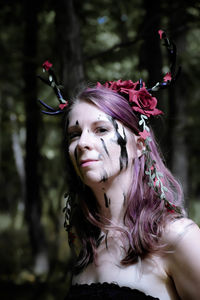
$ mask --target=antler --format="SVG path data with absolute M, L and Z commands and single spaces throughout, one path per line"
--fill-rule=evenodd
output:
M 158 33 L 160 35 L 160 39 L 163 39 L 164 43 L 164 45 L 167 49 L 171 62 L 170 68 L 170 72 L 167 73 L 164 77 L 162 82 L 157 82 L 156 85 L 151 88 L 146 89 L 151 92 L 152 91 L 157 91 L 160 89 L 166 88 L 174 83 L 179 75 L 181 70 L 181 69 L 180 65 L 176 73 L 176 45 L 168 39 L 166 34 L 163 30 L 159 30 Z
M 65 100 L 62 95 L 58 83 L 56 76 L 52 68 L 53 64 L 48 61 L 45 61 L 42 66 L 43 66 L 43 71 L 46 72 L 44 71 L 48 72 L 49 76 L 48 75 L 48 80 L 38 75 L 37 77 L 43 82 L 53 88 L 53 89 L 60 104 L 58 110 L 56 110 L 50 106 L 46 104 L 46 103 L 39 99 L 38 100 L 42 106 L 43 105 L 46 109 L 50 110 L 48 111 L 43 110 L 41 111 L 45 114 L 51 115 L 55 115 L 63 113 L 63 109 L 68 105 L 68 101 Z

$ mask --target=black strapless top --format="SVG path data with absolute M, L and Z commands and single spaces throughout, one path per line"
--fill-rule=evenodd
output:
M 106 283 L 93 283 L 89 285 L 87 284 L 76 285 L 72 285 L 65 300 L 91 300 L 93 299 L 98 300 L 102 299 L 104 300 L 108 300 L 112 299 L 119 300 L 159 300 L 159 298 L 155 298 L 144 293 L 136 289 L 132 289 L 128 287 L 120 287 L 119 285 L 112 283 L 108 283 L 104 282 Z

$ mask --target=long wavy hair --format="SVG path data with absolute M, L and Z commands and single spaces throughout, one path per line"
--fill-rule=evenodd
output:
M 84 185 L 76 174 L 69 157 L 67 153 L 68 167 L 68 182 L 69 192 L 76 207 L 73 211 L 72 223 L 81 242 L 82 248 L 76 264 L 75 271 L 77 273 L 91 262 L 95 260 L 97 248 L 100 242 L 100 234 L 102 229 L 110 230 L 110 228 L 121 232 L 122 241 L 128 240 L 129 245 L 129 249 L 127 249 L 125 257 L 121 261 L 121 265 L 130 265 L 137 262 L 139 258 L 144 258 L 149 254 L 158 251 L 162 248 L 159 242 L 166 224 L 170 220 L 182 217 L 186 215 L 183 205 L 183 195 L 181 187 L 164 163 L 153 133 L 151 129 L 151 138 L 150 147 L 152 159 L 156 162 L 156 166 L 159 172 L 163 173 L 163 184 L 167 187 L 166 198 L 170 203 L 178 208 L 180 212 L 172 212 L 168 210 L 163 200 L 161 200 L 155 190 L 148 185 L 149 181 L 148 177 L 145 173 L 145 155 L 135 159 L 133 168 L 132 181 L 126 203 L 126 208 L 124 218 L 124 228 L 117 227 L 110 223 L 99 214 L 99 206 L 90 188 Z M 135 135 L 139 135 L 138 116 L 134 113 L 127 100 L 121 95 L 106 88 L 87 88 L 80 92 L 77 97 L 71 101 L 67 114 L 69 114 L 74 104 L 78 101 L 87 101 L 94 104 L 105 113 L 115 119 L 118 120 L 131 130 Z

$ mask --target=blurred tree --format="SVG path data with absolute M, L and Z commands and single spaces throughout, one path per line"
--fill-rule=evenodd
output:
M 169 104 L 170 110 L 168 128 L 168 137 L 169 145 L 171 145 L 171 151 L 170 155 L 171 161 L 171 168 L 173 173 L 180 181 L 183 187 L 184 192 L 187 202 L 187 206 L 189 206 L 189 201 L 188 196 L 189 186 L 188 169 L 189 165 L 188 154 L 187 131 L 188 115 L 188 89 L 186 89 L 187 85 L 187 79 L 188 75 L 184 67 L 184 63 L 183 59 L 185 55 L 186 49 L 186 38 L 188 31 L 188 16 L 189 18 L 188 9 L 189 5 L 188 1 L 168 1 L 167 11 L 171 13 L 168 20 L 169 24 L 169 28 L 175 44 L 180 54 L 178 63 L 183 66 L 179 78 L 178 78 L 176 86 L 169 91 Z
M 25 211 L 25 215 L 29 231 L 31 244 L 35 260 L 34 265 L 34 271 L 38 274 L 47 272 L 49 267 L 46 243 L 44 232 L 41 222 L 41 199 L 39 191 L 39 182 L 40 178 L 38 170 L 38 165 L 40 154 L 38 144 L 38 128 L 40 121 L 39 113 L 36 100 L 37 98 L 36 69 L 37 63 L 36 61 L 37 57 L 37 42 L 38 24 L 37 20 L 38 14 L 38 3 L 34 1 L 24 1 L 24 15 L 25 23 L 24 46 L 23 76 L 24 80 L 24 95 L 26 115 L 26 155 L 25 160 L 26 182 L 26 192 Z
M 73 91 L 80 87 L 83 82 L 84 78 L 83 64 L 82 59 L 82 51 L 80 35 L 80 29 L 79 20 L 77 14 L 78 7 L 81 5 L 81 1 L 77 1 L 77 3 L 73 0 L 62 0 L 56 2 L 55 8 L 56 16 L 55 20 L 56 26 L 56 37 L 57 53 L 57 57 L 60 62 L 62 73 L 61 79 L 64 84 L 64 92 L 66 96 L 70 96 Z

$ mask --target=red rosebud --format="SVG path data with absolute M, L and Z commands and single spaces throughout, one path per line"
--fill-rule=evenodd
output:
M 144 130 L 145 131 L 139 132 L 139 134 L 145 141 L 147 138 L 148 136 L 149 138 L 150 134 L 148 131 Z
M 60 106 L 58 107 L 62 110 L 68 105 L 67 101 L 66 103 L 58 105 Z
M 165 82 L 170 81 L 171 81 L 172 77 L 171 76 L 171 72 L 170 72 L 166 73 L 166 75 L 164 76 L 164 80 Z
M 100 82 L 97 82 L 96 87 L 98 88 L 102 87 L 102 86 Z
M 175 213 L 176 206 L 174 204 L 170 204 L 168 203 L 165 205 L 167 209 L 167 212 L 171 213 Z
M 159 36 L 160 34 L 160 39 L 164 38 L 163 37 L 163 35 L 164 31 L 160 29 L 158 32 Z
M 44 71 L 47 71 L 54 65 L 48 61 L 45 61 L 42 66 L 44 66 L 42 67 L 46 70 Z

